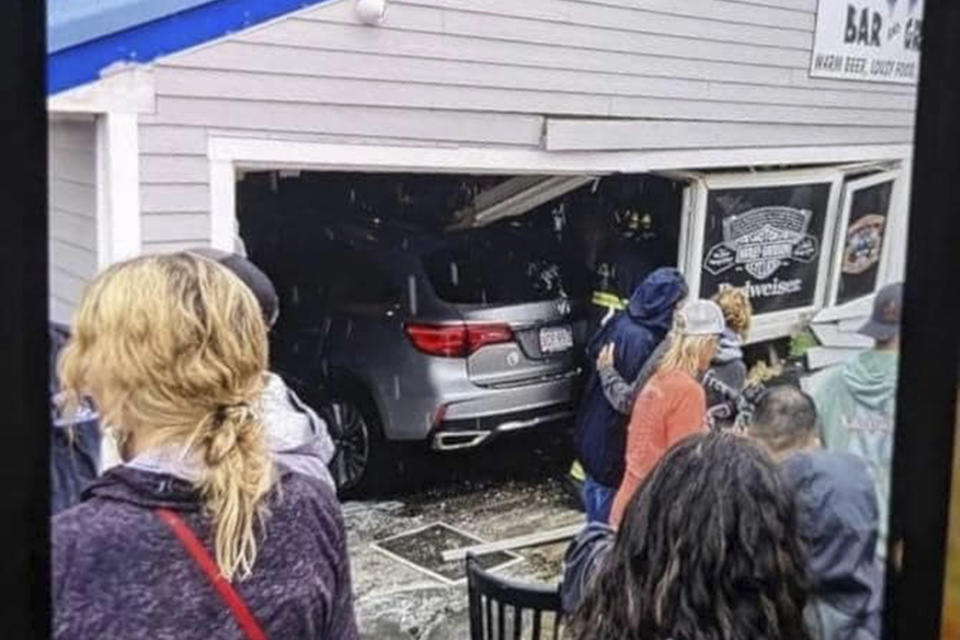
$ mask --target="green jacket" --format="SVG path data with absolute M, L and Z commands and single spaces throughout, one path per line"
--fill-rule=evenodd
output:
M 895 352 L 865 351 L 827 375 L 813 393 L 820 419 L 820 433 L 823 444 L 828 450 L 857 455 L 866 463 L 876 489 L 879 512 L 878 558 L 886 558 L 893 443 L 898 356 Z

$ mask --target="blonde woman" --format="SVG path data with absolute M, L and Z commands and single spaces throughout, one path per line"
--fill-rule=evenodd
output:
M 678 313 L 674 329 L 669 338 L 669 345 L 653 375 L 641 390 L 634 404 L 628 427 L 625 461 L 626 470 L 613 504 L 609 521 L 614 527 L 618 526 L 628 502 L 642 482 L 669 448 L 685 437 L 706 429 L 706 401 L 704 389 L 699 382 L 700 374 L 708 367 L 724 328 L 722 312 L 714 302 L 703 300 L 694 300 L 685 304 Z
M 718 347 L 709 367 L 703 376 L 702 383 L 706 391 L 708 412 L 713 429 L 723 430 L 733 427 L 737 416 L 738 400 L 746 383 L 747 369 L 744 362 L 742 346 L 751 328 L 753 311 L 746 289 L 727 286 L 722 288 L 712 299 L 720 308 L 723 314 L 726 327 L 719 340 Z
M 87 488 L 83 502 L 52 519 L 54 637 L 63 640 L 86 638 L 356 638 L 344 528 L 335 496 L 322 481 L 273 464 L 265 440 L 258 401 L 265 383 L 268 352 L 265 322 L 253 293 L 233 273 L 215 262 L 190 254 L 141 257 L 109 268 L 87 289 L 74 319 L 71 338 L 58 363 L 64 389 L 73 399 L 89 395 L 121 445 L 122 462 Z

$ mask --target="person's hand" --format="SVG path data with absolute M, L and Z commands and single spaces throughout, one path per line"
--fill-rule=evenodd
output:
M 614 343 L 609 343 L 601 349 L 596 362 L 597 370 L 612 368 L 614 364 L 614 351 L 615 347 Z

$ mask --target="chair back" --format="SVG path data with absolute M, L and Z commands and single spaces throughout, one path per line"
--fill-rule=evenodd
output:
M 516 582 L 497 577 L 483 570 L 475 556 L 469 554 L 466 559 L 469 605 L 471 640 L 514 640 L 550 638 L 558 640 L 563 620 L 559 586 L 554 587 Z

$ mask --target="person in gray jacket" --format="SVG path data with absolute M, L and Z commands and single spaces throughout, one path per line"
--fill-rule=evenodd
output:
M 747 291 L 743 288 L 723 287 L 712 299 L 722 310 L 726 327 L 721 337 L 710 367 L 704 374 L 702 381 L 707 397 L 708 412 L 713 429 L 724 430 L 733 427 L 736 421 L 739 399 L 746 382 L 747 370 L 744 360 L 742 345 L 748 334 L 752 323 L 752 308 Z
M 269 449 L 274 452 L 278 461 L 293 470 L 319 479 L 336 491 L 336 484 L 328 467 L 336 451 L 324 421 L 291 390 L 279 375 L 270 371 L 261 398 L 264 425 Z M 279 299 L 270 278 L 253 263 L 239 255 L 213 249 L 203 248 L 190 251 L 195 254 L 222 264 L 240 278 L 252 291 L 260 304 L 268 329 L 272 329 L 279 316 Z
M 609 403 L 620 413 L 630 416 L 636 398 L 646 382 L 653 375 L 663 355 L 670 345 L 671 334 L 668 334 L 658 345 L 646 362 L 633 382 L 626 382 L 614 367 L 614 347 L 612 343 L 606 346 L 599 354 L 596 365 L 602 390 Z

